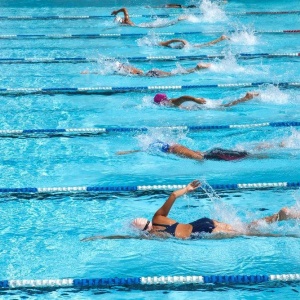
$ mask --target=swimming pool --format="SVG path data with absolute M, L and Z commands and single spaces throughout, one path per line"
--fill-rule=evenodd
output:
M 247 183 L 299 182 L 299 129 L 295 126 L 266 126 L 262 123 L 299 122 L 298 104 L 300 93 L 297 86 L 279 87 L 275 84 L 286 82 L 299 82 L 299 58 L 295 56 L 260 57 L 251 59 L 240 59 L 237 53 L 299 53 L 299 38 L 297 34 L 266 33 L 271 30 L 299 30 L 299 14 L 241 15 L 236 13 L 255 11 L 293 11 L 297 5 L 296 1 L 283 4 L 279 1 L 269 3 L 231 1 L 225 5 L 210 7 L 210 2 L 200 7 L 204 15 L 191 14 L 188 20 L 166 28 L 122 28 L 112 23 L 112 18 L 59 20 L 55 19 L 29 20 L 0 19 L 1 28 L 6 28 L 0 35 L 59 34 L 142 34 L 138 36 L 85 38 L 49 37 L 28 37 L 0 38 L 1 58 L 32 58 L 37 62 L 1 63 L 0 120 L 2 130 L 86 128 L 147 128 L 147 131 L 111 130 L 103 133 L 51 132 L 16 134 L 1 133 L 1 169 L 0 188 L 97 186 L 102 187 L 132 187 L 144 185 L 177 185 L 186 184 L 196 177 L 214 186 Z M 279 234 L 283 237 L 243 237 L 219 240 L 144 240 L 136 239 L 81 242 L 82 238 L 93 235 L 132 234 L 129 224 L 132 218 L 138 216 L 150 218 L 171 191 L 161 189 L 156 191 L 92 192 L 1 193 L 1 279 L 122 278 L 157 276 L 197 276 L 249 274 L 299 274 L 299 240 L 285 235 L 299 234 L 299 222 L 291 221 L 261 229 Z M 255 284 L 183 284 L 140 286 L 106 286 L 94 288 L 54 288 L 2 289 L 1 296 L 48 298 L 93 299 L 97 294 L 114 299 L 118 298 L 155 299 L 163 296 L 182 299 L 215 298 L 259 298 L 278 299 L 278 292 L 288 299 L 295 298 L 299 291 L 299 283 L 270 282 Z M 247 221 L 274 213 L 284 206 L 299 206 L 299 189 L 278 187 L 266 189 L 217 189 L 220 198 L 210 197 L 200 191 L 178 200 L 171 213 L 172 217 L 180 214 L 180 222 L 189 222 L 204 215 L 236 224 L 238 220 Z M 156 56 L 193 56 L 198 55 L 224 55 L 226 58 L 202 59 L 213 64 L 211 69 L 167 78 L 152 78 L 116 75 L 112 71 L 116 64 L 115 57 L 123 57 L 120 62 L 128 62 L 125 58 Z M 148 144 L 158 139 L 171 143 L 180 143 L 193 149 L 206 150 L 216 147 L 246 150 L 263 157 L 258 159 L 254 157 L 236 162 L 208 161 L 198 162 L 165 154 L 150 153 L 146 151 L 125 156 L 116 155 L 117 151 L 147 148 Z M 32 16 L 67 15 L 71 16 L 108 15 L 120 5 L 103 2 L 101 8 L 93 1 L 79 1 L 71 6 L 61 2 L 28 2 L 18 5 L 7 2 L 2 8 L 2 16 Z M 159 33 L 206 32 L 207 34 L 177 34 L 193 43 L 206 42 L 226 33 L 232 39 L 207 48 L 169 49 L 155 46 L 156 40 L 169 38 Z M 200 107 L 191 106 L 189 110 L 155 106 L 151 99 L 159 90 L 173 97 L 188 94 L 211 99 L 206 106 Z M 198 59 L 176 59 L 128 60 L 145 71 L 154 68 L 176 71 L 195 66 Z M 116 93 L 110 90 L 81 92 L 64 90 L 59 88 L 93 88 L 100 87 L 188 86 L 183 89 L 167 88 Z M 253 90 L 260 92 L 260 96 L 247 103 L 227 109 L 219 109 L 216 104 L 236 99 Z M 157 10 L 126 3 L 128 7 L 135 14 L 176 14 L 179 10 L 161 9 Z M 236 124 L 262 124 L 258 126 L 202 130 L 186 130 L 186 126 L 232 125 Z M 39 58 L 94 58 L 96 62 L 38 62 Z M 255 82 L 269 83 L 251 87 L 222 87 L 216 85 Z M 272 143 L 275 147 L 258 151 L 257 146 L 264 142 Z M 30 88 L 53 88 L 54 92 L 30 92 Z M 146 17 L 134 17 L 137 23 L 151 21 Z M 84 69 L 101 74 L 81 74 Z M 285 149 L 277 145 L 283 140 L 287 143 Z

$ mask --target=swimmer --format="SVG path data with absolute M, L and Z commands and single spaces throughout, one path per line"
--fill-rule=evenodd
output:
M 137 218 L 132 221 L 132 225 L 142 233 L 137 238 L 150 238 L 153 237 L 167 238 L 174 237 L 180 239 L 188 239 L 203 238 L 203 235 L 218 238 L 222 237 L 251 236 L 280 236 L 272 233 L 261 233 L 258 228 L 258 226 L 261 222 L 272 223 L 292 219 L 300 219 L 300 212 L 286 207 L 280 209 L 278 213 L 254 221 L 249 224 L 245 224 L 242 228 L 235 228 L 229 224 L 205 217 L 199 219 L 193 222 L 186 224 L 180 223 L 175 220 L 168 217 L 170 211 L 177 198 L 182 196 L 199 188 L 201 184 L 198 180 L 194 180 L 185 187 L 172 192 L 165 202 L 156 212 L 152 217 L 152 221 L 145 218 Z M 119 239 L 136 238 L 133 236 L 128 236 L 95 236 L 86 238 L 81 241 L 89 241 L 99 239 Z
M 197 8 L 197 6 L 195 5 L 189 5 L 187 6 L 179 4 L 175 4 L 169 3 L 171 4 L 167 4 L 160 6 L 156 6 L 153 8 Z M 149 5 L 148 7 L 150 7 Z
M 185 109 L 188 109 L 185 107 L 180 106 L 185 102 L 191 101 L 197 104 L 206 104 L 206 99 L 198 97 L 195 97 L 187 95 L 181 96 L 177 98 L 168 98 L 166 94 L 161 93 L 157 93 L 159 94 L 156 94 L 153 100 L 155 104 L 165 106 L 177 107 Z M 224 107 L 225 108 L 234 106 L 240 103 L 243 103 L 250 100 L 259 95 L 259 93 L 253 92 L 247 92 L 245 96 L 236 100 L 229 102 L 225 104 L 221 104 L 220 107 Z
M 138 27 L 143 27 L 152 28 L 165 27 L 173 25 L 179 22 L 180 21 L 185 20 L 188 18 L 185 16 L 179 16 L 177 19 L 164 24 L 153 24 L 153 22 L 147 23 L 145 23 L 137 25 L 133 22 L 131 20 L 127 9 L 123 7 L 123 8 L 114 11 L 110 14 L 116 16 L 115 21 L 120 23 L 123 25 L 133 26 Z M 123 18 L 117 16 L 120 12 L 124 14 Z
M 191 44 L 187 41 L 183 39 L 173 39 L 159 42 L 158 45 L 175 49 L 181 49 L 185 47 L 190 47 L 201 48 L 213 45 L 218 43 L 224 40 L 229 40 L 229 37 L 222 35 L 222 36 L 216 39 L 206 43 L 198 44 Z
M 147 150 L 150 152 L 160 151 L 160 152 L 173 154 L 180 157 L 192 159 L 200 161 L 207 159 L 210 160 L 226 161 L 230 161 L 239 160 L 250 156 L 250 153 L 246 151 L 238 151 L 219 148 L 214 148 L 208 151 L 204 152 L 193 150 L 179 144 L 171 144 L 165 143 L 159 140 L 157 140 L 149 145 Z M 123 155 L 135 153 L 143 151 L 141 150 L 130 150 L 126 151 L 120 151 L 115 154 L 119 155 Z
M 167 77 L 172 76 L 178 74 L 180 73 L 178 73 L 169 72 L 157 69 L 152 69 L 146 72 L 142 70 L 128 64 L 125 64 L 117 62 L 117 65 L 115 69 L 115 73 L 121 75 L 128 75 L 128 74 L 141 76 L 150 77 Z M 189 74 L 197 71 L 203 69 L 207 69 L 212 65 L 210 64 L 199 63 L 193 68 L 185 69 L 179 72 L 181 73 L 179 74 Z M 91 72 L 88 70 L 86 70 L 81 72 L 81 74 L 99 74 L 99 72 Z

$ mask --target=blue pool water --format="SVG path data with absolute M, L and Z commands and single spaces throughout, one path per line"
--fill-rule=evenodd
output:
M 251 88 L 193 88 L 165 91 L 171 98 L 186 94 L 210 99 L 206 105 L 197 108 L 188 102 L 189 110 L 155 106 L 151 101 L 157 91 L 117 93 L 0 93 L 0 130 L 31 129 L 124 127 L 147 127 L 150 131 L 142 133 L 126 132 L 86 135 L 59 135 L 39 134 L 16 137 L 1 135 L 0 187 L 130 186 L 164 184 L 186 184 L 195 178 L 216 184 L 279 182 L 299 182 L 300 129 L 296 127 L 264 127 L 193 131 L 166 129 L 170 126 L 248 124 L 300 120 L 298 108 L 300 93 L 298 87 L 278 88 L 275 84 L 283 82 L 299 82 L 299 58 L 295 56 L 267 58 L 237 59 L 237 53 L 299 53 L 299 34 L 259 33 L 254 31 L 291 30 L 300 29 L 299 14 L 239 15 L 234 13 L 254 11 L 288 11 L 297 9 L 297 1 L 284 2 L 236 1 L 218 5 L 204 0 L 196 10 L 184 11 L 190 18 L 171 27 L 150 29 L 146 28 L 121 27 L 113 23 L 111 18 L 71 20 L 0 20 L 0 35 L 55 34 L 142 33 L 142 37 L 92 38 L 0 38 L 0 58 L 37 58 L 77 57 L 96 58 L 99 62 L 71 63 L 1 63 L 0 89 L 35 88 L 123 87 L 193 85 L 256 82 L 271 83 Z M 137 216 L 150 218 L 168 196 L 168 191 L 151 192 L 97 193 L 0 194 L 1 236 L 0 280 L 25 279 L 93 278 L 191 275 L 280 274 L 300 273 L 299 252 L 299 239 L 286 235 L 299 235 L 299 222 L 294 221 L 262 226 L 261 231 L 276 233 L 282 237 L 244 237 L 216 240 L 144 240 L 136 239 L 81 242 L 82 238 L 93 235 L 134 234 L 129 225 L 131 220 Z M 175 299 L 259 299 L 277 299 L 279 294 L 290 300 L 299 296 L 299 283 L 262 283 L 249 285 L 182 285 L 135 287 L 107 287 L 91 289 L 62 288 L 1 290 L 1 297 L 48 299 L 58 298 L 75 299 L 92 299 L 102 294 L 107 299 L 157 299 L 163 297 Z M 284 206 L 299 206 L 300 195 L 298 189 L 274 189 L 217 190 L 220 199 L 199 191 L 179 199 L 169 215 L 184 223 L 206 216 L 235 225 L 274 213 Z M 127 62 L 126 57 L 200 55 L 225 55 L 222 59 L 202 60 L 213 64 L 209 70 L 163 78 L 153 78 L 117 75 L 112 71 L 116 66 L 116 61 L 107 58 L 122 57 L 121 62 Z M 61 1 L 6 1 L 1 4 L 1 16 L 98 15 L 109 16 L 111 11 L 119 7 L 118 1 L 103 1 L 99 3 L 91 0 L 72 3 Z M 148 144 L 158 139 L 170 143 L 180 143 L 190 148 L 204 151 L 216 147 L 250 151 L 253 156 L 248 159 L 232 162 L 208 161 L 198 162 L 165 154 L 152 153 L 148 151 L 122 156 L 116 155 L 117 151 L 139 149 L 146 151 Z M 174 33 L 192 43 L 206 42 L 225 34 L 231 39 L 206 48 L 169 49 L 155 46 L 158 40 L 170 38 L 157 33 Z M 155 68 L 176 72 L 182 68 L 194 67 L 199 61 L 174 59 L 130 62 L 145 71 Z M 133 14 L 177 14 L 179 10 L 147 8 L 131 1 L 124 2 Z M 248 91 L 258 91 L 260 96 L 246 103 L 227 109 L 222 109 L 217 105 L 242 97 Z M 133 17 L 136 23 L 149 22 L 154 20 L 144 17 Z M 273 144 L 271 148 L 257 149 L 263 143 Z M 100 74 L 81 74 L 85 69 Z M 181 34 L 198 31 L 206 34 Z M 154 6 L 163 1 L 151 1 Z M 284 140 L 285 147 L 278 146 Z

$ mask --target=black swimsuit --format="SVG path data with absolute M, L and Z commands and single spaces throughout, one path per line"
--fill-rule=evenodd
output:
M 249 154 L 248 152 L 244 151 L 240 151 L 230 150 L 219 148 L 213 148 L 213 149 L 207 152 L 205 152 L 204 157 L 204 159 L 219 160 L 223 160 L 228 161 L 242 159 L 248 156 Z
M 202 218 L 188 224 L 192 225 L 192 234 L 199 234 L 204 232 L 207 233 L 211 233 L 214 229 L 215 228 L 214 221 L 211 219 L 205 217 L 203 218 Z M 173 236 L 175 236 L 175 232 L 177 227 L 179 223 L 177 222 L 171 225 L 161 224 L 155 223 L 151 224 L 155 226 L 161 226 L 166 228 L 163 230 L 156 230 L 159 232 L 165 232 Z

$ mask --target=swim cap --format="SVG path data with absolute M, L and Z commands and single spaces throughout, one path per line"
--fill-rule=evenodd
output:
M 152 228 L 152 222 L 145 218 L 137 218 L 132 221 L 132 225 L 138 229 L 144 231 L 144 230 L 146 231 L 150 231 Z
M 154 102 L 157 104 L 162 104 L 160 103 L 164 102 L 168 101 L 168 98 L 166 94 L 158 93 L 160 94 L 156 94 L 154 98 Z
M 123 21 L 122 17 L 118 16 L 116 16 L 114 20 L 115 23 L 122 23 Z

